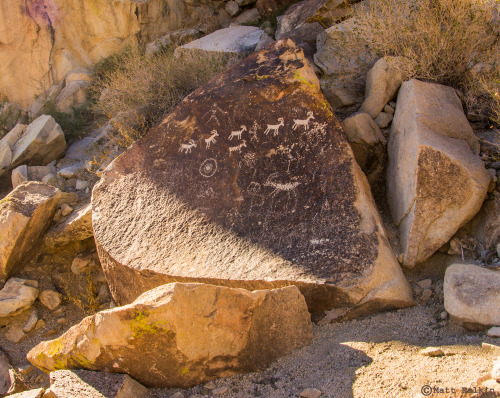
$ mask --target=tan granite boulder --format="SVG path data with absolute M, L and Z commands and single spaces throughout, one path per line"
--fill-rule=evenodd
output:
M 44 398 L 67 398 L 71 397 L 100 398 L 144 398 L 148 397 L 148 389 L 127 375 L 123 374 L 97 372 L 82 370 L 59 370 L 50 373 L 50 388 L 44 393 Z
M 68 218 L 59 224 L 56 225 L 47 232 L 44 237 L 44 244 L 48 247 L 55 248 L 66 244 L 72 242 L 84 240 L 93 236 L 92 223 L 92 216 L 91 205 L 89 203 L 78 206 Z
M 484 200 L 491 178 L 480 157 L 476 155 L 478 144 L 461 108 L 460 101 L 452 88 L 414 80 L 403 83 L 400 90 L 388 148 L 388 157 L 387 184 L 389 204 L 395 224 L 399 226 L 404 266 L 412 267 L 428 258 L 444 244 L 479 211 Z
M 238 65 L 189 96 L 156 128 L 113 162 L 93 190 L 93 225 L 99 256 L 114 299 L 121 304 L 130 303 L 143 292 L 162 284 L 178 281 L 210 283 L 253 290 L 296 284 L 304 295 L 311 311 L 320 312 L 340 306 L 352 315 L 408 306 L 413 303 L 410 289 L 392 252 L 366 179 L 356 162 L 338 122 L 322 94 L 314 70 L 291 40 L 281 40 L 259 53 L 255 53 Z
M 24 164 L 28 165 L 43 166 L 63 156 L 66 150 L 66 143 L 64 133 L 53 117 L 48 115 L 41 115 L 26 127 L 16 142 L 12 145 L 12 154 L 11 167 L 16 167 Z
M 386 145 L 387 147 L 387 141 L 377 125 L 368 113 L 358 113 L 347 118 L 342 122 L 342 126 L 357 162 L 367 177 L 372 186 L 383 177 L 387 158 Z
M 500 325 L 500 272 L 497 270 L 492 270 L 471 264 L 453 264 L 447 268 L 444 280 L 444 307 L 452 319 L 470 329 L 487 329 L 488 327 Z
M 86 318 L 55 340 L 42 342 L 28 353 L 27 357 L 33 364 L 45 371 L 81 368 L 127 374 L 146 386 L 167 387 L 190 387 L 218 377 L 225 377 L 238 373 L 255 371 L 263 369 L 276 359 L 310 343 L 312 338 L 312 328 L 310 318 L 304 298 L 296 287 L 250 292 L 246 290 L 202 284 L 173 283 L 161 286 L 143 294 L 129 305 L 101 312 Z
M 60 190 L 56 188 L 37 182 L 28 182 L 18 187 L 7 196 L 0 201 L 0 280 L 5 281 L 15 267 L 20 265 L 27 260 L 32 251 L 37 247 L 44 233 L 50 225 L 58 204 Z

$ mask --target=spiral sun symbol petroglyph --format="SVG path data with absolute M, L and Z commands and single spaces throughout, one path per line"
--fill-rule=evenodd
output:
M 216 159 L 210 158 L 204 161 L 201 165 L 199 171 L 201 175 L 208 178 L 213 176 L 216 172 L 218 168 Z

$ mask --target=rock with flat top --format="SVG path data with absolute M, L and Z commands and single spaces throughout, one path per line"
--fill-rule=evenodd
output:
M 21 165 L 14 169 L 11 174 L 11 181 L 13 189 L 17 188 L 20 185 L 25 182 L 29 181 L 28 174 L 28 166 L 24 165 Z
M 10 398 L 41 398 L 44 393 L 44 388 L 41 388 L 37 389 L 29 390 L 14 394 L 7 396 Z
M 20 139 L 23 133 L 27 126 L 22 124 L 17 124 L 14 128 L 9 131 L 5 136 L 0 139 L 0 176 L 5 173 L 11 168 L 12 156 L 15 143 Z
M 200 282 L 255 290 L 295 284 L 304 295 L 311 311 L 322 312 L 337 307 L 347 308 L 346 317 L 412 305 L 413 301 L 410 288 L 390 247 L 366 178 L 357 164 L 339 123 L 322 94 L 314 71 L 301 50 L 290 40 L 281 40 L 259 53 L 255 53 L 187 98 L 156 128 L 113 162 L 94 189 L 92 197 L 92 219 L 98 253 L 114 299 L 119 305 L 130 303 L 143 292 L 162 284 L 178 281 Z
M 0 317 L 5 317 L 17 314 L 31 307 L 31 306 L 36 299 L 39 292 L 37 288 L 30 286 L 29 281 L 19 278 L 10 278 L 0 291 Z
M 74 397 L 97 398 L 146 398 L 149 390 L 126 374 L 97 372 L 84 370 L 58 370 L 50 373 L 50 393 L 49 398 L 63 398 Z
M 146 386 L 187 388 L 220 377 L 225 377 L 238 373 L 257 371 L 266 368 L 272 361 L 310 343 L 312 338 L 312 328 L 310 318 L 304 298 L 295 286 L 276 289 L 250 292 L 246 290 L 204 284 L 172 283 L 146 292 L 129 305 L 103 311 L 85 319 L 55 340 L 42 342 L 30 351 L 27 356 L 31 363 L 47 372 L 60 369 L 81 368 L 127 374 Z
M 49 247 L 58 247 L 71 242 L 84 240 L 93 236 L 92 223 L 92 212 L 90 203 L 86 203 L 76 208 L 68 218 L 48 231 L 44 237 L 44 244 Z
M 493 327 L 488 330 L 487 335 L 490 337 L 500 337 L 500 326 L 495 326 L 497 327 Z
M 179 47 L 175 51 L 177 56 L 192 54 L 203 54 L 203 52 L 243 53 L 249 53 L 253 51 L 257 45 L 261 36 L 264 32 L 259 28 L 251 26 L 232 26 L 227 28 L 221 29 L 214 32 L 201 38 Z
M 358 0 L 302 0 L 290 6 L 282 16 L 278 17 L 277 27 L 275 37 L 278 39 L 285 37 L 285 34 L 309 23 L 318 23 L 322 26 L 328 28 L 334 24 L 339 22 L 344 19 L 352 13 L 354 9 L 348 4 L 357 2 Z
M 445 355 L 442 349 L 441 349 L 437 347 L 428 347 L 426 348 L 421 350 L 420 353 L 422 355 L 430 357 L 440 357 Z
M 444 280 L 444 307 L 452 319 L 470 329 L 485 329 L 492 326 L 500 325 L 500 272 L 469 264 L 453 264 L 447 268 Z
M 57 97 L 55 101 L 55 106 L 58 111 L 67 113 L 80 106 L 85 102 L 86 98 L 86 90 L 89 84 L 89 81 L 71 81 L 64 87 Z
M 27 261 L 33 250 L 38 247 L 41 238 L 49 226 L 57 208 L 60 191 L 56 188 L 37 182 L 28 182 L 18 187 L 7 196 L 0 201 L 0 280 L 5 281 L 14 268 Z
M 355 158 L 357 162 L 367 177 L 371 185 L 379 180 L 383 175 L 387 158 L 386 150 L 387 142 L 379 128 L 370 116 L 365 113 L 358 113 L 342 121 L 342 126 L 350 145 L 353 150 Z
M 51 115 L 41 115 L 23 130 L 21 137 L 15 143 L 12 148 L 12 156 L 11 167 L 16 167 L 23 164 L 40 166 L 49 164 L 50 162 L 63 156 L 66 149 L 66 143 L 63 131 Z
M 61 299 L 61 294 L 55 291 L 51 290 L 45 290 L 40 293 L 40 294 L 38 298 L 43 305 L 49 309 L 52 310 L 56 309 L 60 304 L 62 300 Z
M 408 267 L 412 267 L 428 258 L 442 246 L 479 211 L 486 195 L 491 178 L 480 157 L 476 155 L 478 145 L 461 107 L 460 101 L 452 88 L 416 80 L 403 83 L 400 90 L 388 147 L 387 187 L 389 204 L 394 223 L 399 226 L 401 245 L 403 249 L 403 264 Z
M 366 80 L 365 99 L 359 111 L 364 112 L 369 114 L 374 119 L 379 115 L 387 103 L 395 98 L 404 79 L 404 75 L 401 69 L 401 59 L 397 57 L 385 57 L 378 60 L 372 68 L 367 74 Z

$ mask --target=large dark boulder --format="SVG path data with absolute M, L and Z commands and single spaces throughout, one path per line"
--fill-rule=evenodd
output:
M 322 94 L 312 67 L 291 40 L 280 40 L 263 52 L 255 53 L 189 96 L 160 124 L 111 164 L 93 191 L 93 226 L 99 255 L 114 298 L 120 304 L 130 303 L 143 292 L 160 285 L 176 281 L 209 283 L 252 290 L 296 285 L 304 295 L 310 311 L 319 312 L 338 307 L 348 316 L 413 305 L 411 291 L 391 250 L 367 181 L 355 160 L 340 125 Z

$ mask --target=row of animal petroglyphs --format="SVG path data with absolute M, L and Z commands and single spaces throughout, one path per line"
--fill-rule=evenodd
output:
M 251 141 L 259 142 L 257 131 L 259 127 L 258 123 L 255 120 L 249 131 L 245 125 L 241 125 L 239 130 L 232 131 L 227 137 L 229 141 L 242 141 L 237 145 L 228 147 L 229 154 L 232 154 L 236 152 L 241 153 L 242 148 L 246 147 L 247 140 L 243 138 L 243 133 L 247 132 Z M 310 121 L 315 118 L 312 111 L 308 111 L 306 119 L 293 119 L 292 131 L 303 127 L 304 131 L 308 131 L 310 126 Z M 267 124 L 267 128 L 263 131 L 265 136 L 270 134 L 274 137 L 279 136 L 280 128 L 285 126 L 285 118 L 280 117 L 277 124 Z M 193 148 L 197 148 L 199 144 L 192 139 L 187 142 L 180 145 L 179 152 L 186 154 L 190 154 Z M 211 145 L 215 145 L 219 136 L 219 132 L 215 129 L 210 132 L 210 137 L 202 139 L 204 140 L 206 149 L 210 149 Z M 215 114 L 217 113 L 218 107 L 211 109 L 212 116 L 216 118 Z M 318 127 L 319 123 L 315 123 L 314 129 Z M 325 127 L 323 123 L 322 127 Z

